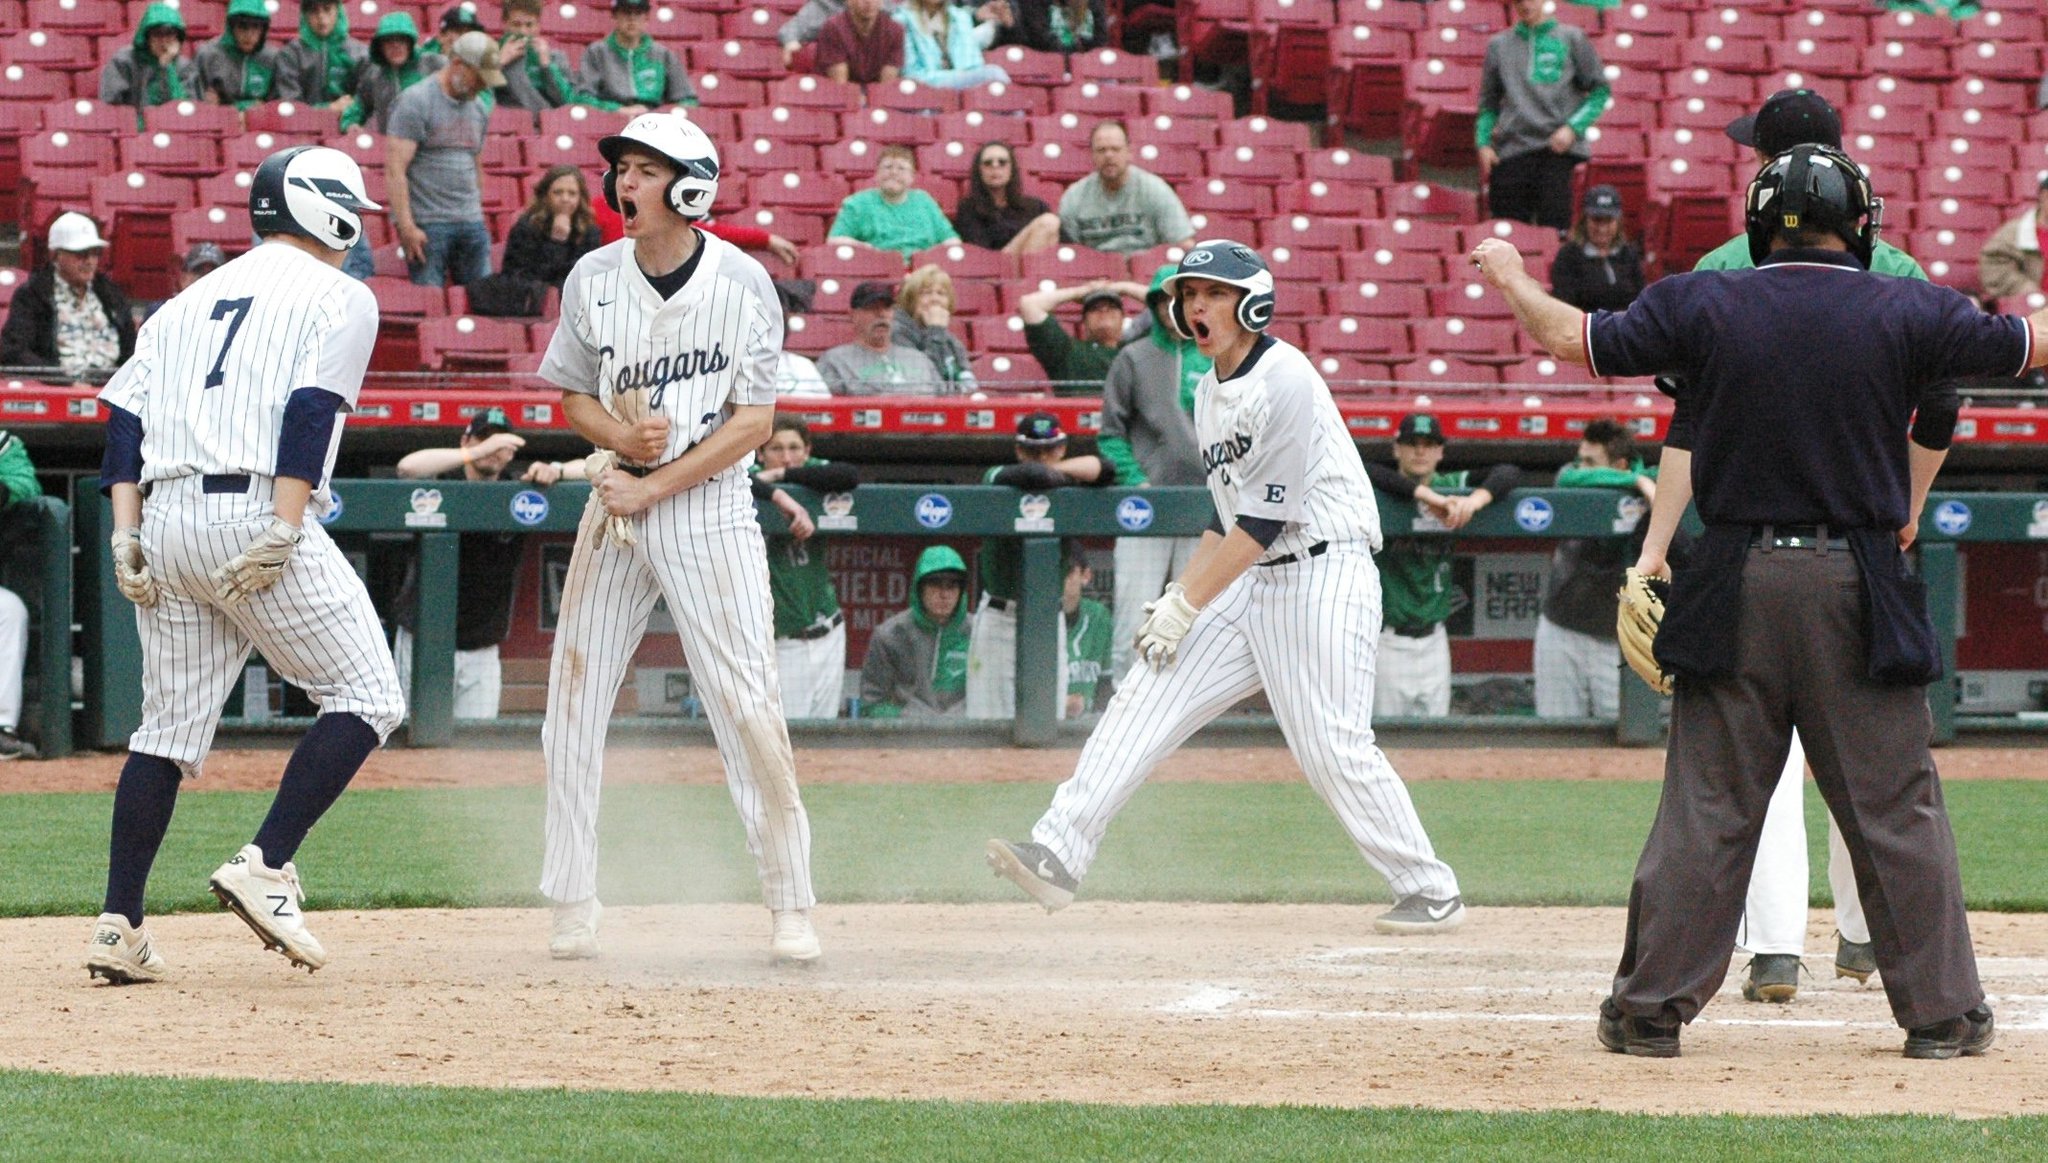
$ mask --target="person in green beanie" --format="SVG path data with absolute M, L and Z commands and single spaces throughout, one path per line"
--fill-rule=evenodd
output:
M 139 21 L 130 47 L 120 49 L 108 61 L 102 73 L 98 99 L 109 105 L 132 105 L 138 109 L 138 129 L 141 124 L 140 109 L 179 100 L 194 99 L 200 94 L 196 64 L 183 54 L 187 37 L 186 24 L 176 8 L 162 2 L 150 4 Z
M 202 98 L 211 103 L 231 104 L 242 110 L 275 98 L 278 51 L 267 43 L 272 18 L 263 0 L 230 0 L 225 29 L 218 39 L 200 47 L 194 57 Z
M 958 715 L 964 704 L 969 640 L 968 617 L 963 599 L 967 580 L 966 563 L 954 548 L 937 544 L 921 552 L 912 573 L 912 605 L 883 622 L 871 635 L 861 677 L 862 715 L 868 718 Z
M 358 74 L 364 66 L 370 51 L 365 45 L 350 38 L 348 20 L 338 0 L 307 0 L 301 5 L 298 36 L 279 50 L 276 66 L 275 100 L 317 104 L 345 114 L 355 103 L 354 91 Z
M 417 27 L 410 13 L 394 11 L 381 19 L 372 38 L 369 60 L 358 73 L 354 105 L 343 114 L 343 130 L 365 125 L 379 134 L 386 132 L 392 108 L 400 92 L 414 84 L 437 73 L 446 63 L 441 56 L 420 51 Z

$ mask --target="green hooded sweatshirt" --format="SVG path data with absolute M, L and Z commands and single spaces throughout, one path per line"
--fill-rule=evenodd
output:
M 191 67 L 189 60 L 174 59 L 169 69 L 158 65 L 148 49 L 148 37 L 152 30 L 169 27 L 185 34 L 187 27 L 178 9 L 160 1 L 149 5 L 138 24 L 132 40 L 134 68 L 144 71 L 140 90 L 130 102 L 142 106 L 154 106 L 194 96 L 182 71 Z
M 357 79 L 358 100 L 343 116 L 341 126 L 344 131 L 361 125 L 381 107 L 386 112 L 399 93 L 433 72 L 419 48 L 418 26 L 409 12 L 392 12 L 380 19 L 371 39 L 371 51 Z M 387 37 L 401 37 L 407 42 L 410 52 L 404 64 L 395 69 L 386 64 L 377 44 Z
M 357 59 L 352 52 L 345 6 L 338 6 L 335 27 L 327 37 L 321 37 L 312 30 L 303 7 L 301 11 L 298 40 L 308 49 L 326 56 L 323 91 L 318 97 L 319 104 L 330 104 L 351 92 L 355 76 Z
M 942 544 L 924 549 L 913 568 L 910 608 L 884 622 L 872 635 L 862 673 L 863 718 L 899 718 L 907 706 L 888 697 L 908 685 L 926 713 L 942 713 L 956 708 L 964 701 L 969 635 L 968 602 L 964 591 L 952 618 L 942 626 L 931 619 L 922 605 L 921 584 L 934 573 L 955 572 L 966 578 L 966 564 L 957 551 Z
M 236 90 L 234 103 L 239 110 L 269 100 L 273 94 L 275 71 L 275 51 L 269 46 L 268 31 L 271 15 L 263 0 L 231 0 L 222 33 L 210 48 L 224 58 L 221 69 L 236 82 L 225 86 Z M 237 18 L 255 19 L 264 22 L 266 34 L 254 53 L 244 55 L 237 46 L 231 25 Z M 207 63 L 201 63 L 202 88 L 208 82 L 210 69 Z
M 1201 353 L 1194 341 L 1181 339 L 1157 319 L 1156 314 L 1146 338 L 1164 358 L 1177 360 L 1180 378 L 1180 405 L 1189 416 L 1193 414 L 1196 389 L 1203 376 L 1213 367 L 1213 361 Z M 1098 438 L 1098 453 L 1115 467 L 1117 482 L 1125 484 L 1144 484 L 1148 480 L 1128 439 L 1119 435 Z M 1156 270 L 1148 289 L 1147 297 L 1148 311 L 1156 297 L 1164 293 L 1164 283 L 1178 268 L 1177 263 L 1165 263 Z

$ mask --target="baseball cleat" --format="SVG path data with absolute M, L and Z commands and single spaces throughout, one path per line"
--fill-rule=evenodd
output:
M 1877 970 L 1873 944 L 1869 942 L 1853 942 L 1837 934 L 1837 948 L 1834 958 L 1835 973 L 1837 978 L 1850 978 L 1864 984 Z
M 549 949 L 551 957 L 558 960 L 595 959 L 600 953 L 597 937 L 598 922 L 602 911 L 601 905 L 595 897 L 583 901 L 555 905 Z
M 103 978 L 113 985 L 148 983 L 161 980 L 167 964 L 156 952 L 146 927 L 131 927 L 126 918 L 118 914 L 104 913 L 98 918 L 87 948 L 83 963 L 91 979 Z
M 1070 905 L 1079 884 L 1047 846 L 1032 842 L 1013 843 L 992 838 L 986 846 L 986 861 L 998 876 L 1008 879 L 1020 887 L 1050 913 Z
M 1375 930 L 1383 933 L 1408 934 L 1445 932 L 1458 928 L 1466 917 L 1461 895 L 1446 900 L 1432 899 L 1418 893 L 1403 898 L 1389 911 L 1376 918 L 1373 923 Z
M 1680 1056 L 1680 1034 L 1678 1025 L 1622 1014 L 1611 997 L 1601 1003 L 1596 1024 L 1596 1034 L 1601 1045 L 1609 1051 L 1633 1056 L 1657 1058 L 1675 1058 Z
M 1753 956 L 1742 989 L 1743 998 L 1753 1002 L 1788 1003 L 1797 995 L 1801 962 L 1799 956 L 1787 954 L 1758 954 Z
M 1980 1003 L 1976 1008 L 1954 1018 L 1909 1030 L 1903 1049 L 1905 1058 L 1945 1060 L 1961 1056 L 1980 1056 L 1992 1046 L 1995 1032 L 1993 1014 L 1987 1005 Z
M 806 966 L 816 963 L 821 955 L 821 947 L 807 910 L 775 910 L 773 914 L 773 928 L 771 942 L 771 959 L 773 963 Z
M 209 886 L 216 897 L 247 924 L 263 942 L 266 949 L 276 949 L 294 965 L 313 971 L 326 965 L 327 956 L 323 946 L 306 929 L 300 905 L 305 898 L 294 863 L 288 862 L 279 870 L 265 866 L 260 848 L 248 844 L 212 874 Z

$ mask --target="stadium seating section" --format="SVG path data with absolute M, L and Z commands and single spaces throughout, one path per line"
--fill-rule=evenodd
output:
M 855 282 L 901 275 L 898 256 L 823 243 L 839 200 L 869 182 L 880 146 L 899 142 L 919 151 L 922 186 L 951 209 L 983 141 L 1006 140 L 1018 150 L 1029 191 L 1056 204 L 1063 185 L 1089 172 L 1088 131 L 1104 116 L 1128 121 L 1138 164 L 1174 182 L 1202 234 L 1246 237 L 1270 254 L 1284 307 L 1276 331 L 1309 346 L 1333 381 L 1534 386 L 1568 374 L 1528 346 L 1498 295 L 1472 279 L 1457 255 L 1488 233 L 1514 240 L 1541 275 L 1559 243 L 1547 230 L 1488 220 L 1474 192 L 1420 179 L 1425 166 L 1470 169 L 1477 86 L 1486 43 L 1508 17 L 1501 0 L 1110 0 L 1126 44 L 1171 29 L 1182 47 L 1178 82 L 1162 81 L 1153 58 L 1109 49 L 1066 57 L 1005 46 L 990 53 L 1013 81 L 967 94 L 904 83 L 863 89 L 785 70 L 773 34 L 802 0 L 655 7 L 650 31 L 685 57 L 703 104 L 690 113 L 721 143 L 726 169 L 716 213 L 785 236 L 802 248 L 798 273 L 819 283 L 816 311 L 789 335 L 791 349 L 815 354 L 850 335 L 839 315 Z M 1984 0 L 1981 15 L 1959 23 L 1855 0 L 1629 0 L 1611 11 L 1560 3 L 1557 15 L 1593 36 L 1614 95 L 1578 181 L 1615 185 L 1656 272 L 1679 270 L 1741 228 L 1735 193 L 1751 162 L 1720 130 L 1779 87 L 1811 85 L 1843 109 L 1849 150 L 1867 163 L 1886 202 L 1885 235 L 1918 256 L 1936 280 L 1973 293 L 1982 239 L 2030 197 L 2048 161 L 2048 115 L 2035 115 L 2034 94 L 2048 60 L 2048 11 L 2036 0 Z M 87 209 L 110 231 L 111 273 L 141 298 L 169 293 L 178 252 L 203 239 L 235 254 L 250 243 L 244 195 L 250 171 L 274 148 L 317 140 L 346 150 L 365 166 L 373 196 L 384 194 L 383 142 L 364 129 L 342 134 L 333 110 L 278 103 L 246 112 L 183 101 L 137 114 L 95 100 L 102 61 L 128 41 L 143 0 L 0 0 L 0 218 L 21 223 L 28 268 L 49 221 L 63 209 Z M 985 388 L 1038 390 L 1015 310 L 1027 290 L 1097 277 L 1147 279 L 1172 250 L 1118 257 L 1067 245 L 1020 260 L 952 244 L 915 256 L 955 274 L 961 325 Z M 553 322 L 471 318 L 463 292 L 412 287 L 384 220 L 371 219 L 385 332 L 374 366 L 382 371 L 532 371 Z M 485 209 L 502 240 L 539 170 L 566 161 L 597 169 L 596 141 L 624 121 L 615 113 L 568 107 L 538 117 L 500 108 L 485 157 Z M 549 0 L 542 28 L 571 54 L 610 31 L 606 8 Z M 1236 117 L 1231 96 L 1192 84 L 1198 69 L 1250 66 L 1250 117 Z M 442 5 L 347 0 L 353 27 L 403 9 L 430 30 Z M 185 0 L 194 44 L 219 33 L 225 0 Z M 271 32 L 280 44 L 296 33 L 297 8 L 283 0 Z M 0 270 L 0 303 L 23 276 Z M 1319 125 L 1280 117 L 1327 110 Z

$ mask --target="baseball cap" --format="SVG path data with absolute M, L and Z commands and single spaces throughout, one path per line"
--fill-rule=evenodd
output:
M 1615 187 L 1605 184 L 1593 186 L 1587 190 L 1582 201 L 1582 213 L 1588 218 L 1619 218 L 1622 213 L 1622 204 L 1620 196 Z
M 1420 441 L 1433 441 L 1440 444 L 1445 443 L 1446 439 L 1439 421 L 1433 415 L 1426 413 L 1414 413 L 1403 418 L 1397 428 L 1396 442 L 1405 443 Z
M 474 440 L 502 432 L 509 433 L 514 430 L 503 408 L 493 406 L 474 413 L 465 429 L 464 435 Z
M 650 0 L 614 0 L 610 7 L 614 10 L 639 10 L 644 11 L 650 8 Z
M 64 212 L 51 222 L 47 238 L 47 248 L 54 251 L 82 252 L 107 248 L 108 244 L 98 233 L 96 225 L 89 217 L 77 212 Z
M 867 281 L 857 285 L 852 293 L 850 305 L 854 310 L 884 305 L 892 305 L 895 301 L 897 293 L 895 285 L 887 282 Z
M 1085 313 L 1100 304 L 1106 304 L 1117 308 L 1121 311 L 1123 302 L 1122 297 L 1119 293 L 1106 289 L 1099 289 L 1085 296 L 1081 301 L 1082 311 Z
M 439 23 L 439 29 L 444 32 L 459 29 L 480 31 L 484 28 L 473 4 L 465 2 L 454 5 L 444 12 Z
M 226 260 L 224 253 L 216 244 L 209 242 L 200 242 L 189 249 L 182 263 L 182 268 L 187 272 L 194 272 L 217 267 L 224 264 Z
M 1047 447 L 1066 442 L 1067 436 L 1055 415 L 1044 411 L 1035 411 L 1025 415 L 1019 420 L 1017 428 L 1017 444 L 1028 447 Z
M 804 315 L 810 312 L 816 291 L 816 281 L 805 279 L 775 279 L 773 283 L 785 315 Z
M 477 70 L 484 84 L 492 88 L 503 87 L 507 81 L 500 65 L 498 46 L 486 32 L 473 30 L 465 32 L 455 40 L 450 49 L 451 57 Z
M 1788 89 L 1778 91 L 1765 100 L 1756 113 L 1737 118 L 1726 127 L 1726 135 L 1739 144 L 1750 146 L 1774 157 L 1800 144 L 1820 144 L 1840 149 L 1842 141 L 1840 115 L 1824 97 L 1810 89 Z

